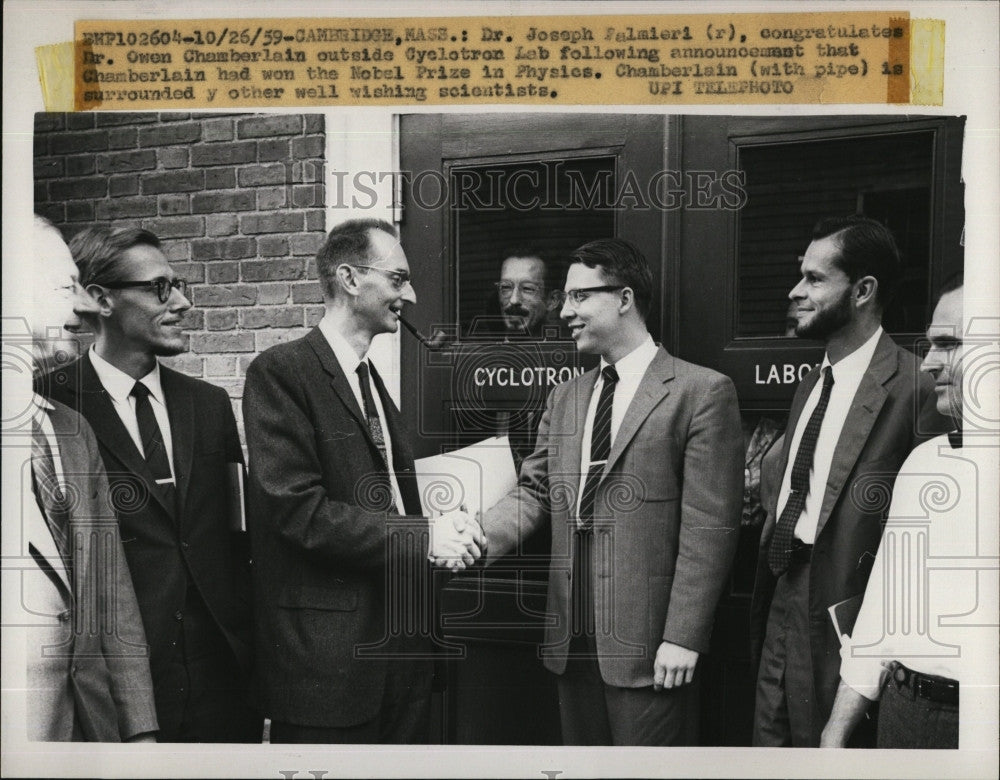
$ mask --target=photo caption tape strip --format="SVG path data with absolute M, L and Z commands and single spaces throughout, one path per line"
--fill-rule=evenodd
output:
M 944 23 L 938 20 L 912 20 L 906 14 L 864 11 L 810 13 L 507 17 L 231 19 L 77 21 L 75 41 L 35 49 L 46 110 L 177 110 L 194 108 L 421 105 L 505 105 L 884 104 L 942 105 L 943 101 Z

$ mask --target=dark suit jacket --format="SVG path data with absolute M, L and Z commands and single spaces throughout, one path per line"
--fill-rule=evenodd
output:
M 839 678 L 840 644 L 827 610 L 831 605 L 864 593 L 889 507 L 892 487 L 902 462 L 918 443 L 949 428 L 949 422 L 934 410 L 933 379 L 920 371 L 918 358 L 899 347 L 884 333 L 857 391 L 836 447 L 817 528 L 810 568 L 810 613 L 812 630 L 809 647 L 800 651 L 811 652 L 820 720 L 814 726 L 821 730 L 831 710 Z M 774 485 L 762 534 L 752 613 L 751 639 L 754 668 L 759 664 L 770 604 L 776 581 L 766 561 L 774 528 L 779 487 L 788 462 L 792 436 L 808 396 L 818 380 L 821 371 L 813 370 L 802 380 L 794 397 L 780 457 L 765 459 L 772 472 L 767 479 Z
M 617 433 L 596 495 L 593 558 L 598 653 L 601 675 L 607 684 L 622 687 L 652 686 L 654 656 L 661 642 L 668 641 L 703 653 L 708 650 L 715 609 L 737 547 L 743 479 L 743 445 L 735 387 L 726 376 L 670 356 L 661 346 L 641 382 Z M 520 540 L 549 522 L 553 539 L 547 608 L 549 616 L 542 653 L 546 667 L 560 675 L 566 668 L 571 610 L 571 567 L 584 423 L 598 373 L 596 369 L 557 386 L 551 393 L 539 429 L 536 451 L 522 463 L 518 487 L 484 516 L 489 563 L 518 546 Z
M 272 718 L 306 726 L 343 727 L 368 722 L 377 714 L 385 683 L 387 641 L 390 631 L 387 602 L 410 604 L 403 609 L 423 609 L 420 597 L 427 578 L 427 522 L 421 517 L 403 521 L 393 503 L 383 465 L 361 410 L 334 353 L 318 327 L 303 338 L 265 350 L 248 368 L 244 396 L 244 414 L 249 452 L 251 536 L 255 559 L 257 649 L 265 714 Z M 394 468 L 408 514 L 420 513 L 408 436 L 379 377 L 371 373 L 386 414 L 394 457 Z M 400 560 L 390 551 L 390 534 L 401 544 Z
M 93 367 L 88 353 L 76 362 L 45 377 L 43 388 L 48 394 L 82 413 L 94 430 L 109 477 L 114 504 L 151 652 L 151 666 L 154 683 L 158 688 L 166 678 L 177 628 L 175 614 L 185 608 L 186 567 L 239 663 L 248 673 L 251 662 L 250 569 L 239 540 L 230 530 L 226 464 L 244 461 L 230 399 L 223 389 L 161 366 L 161 381 L 170 421 L 177 494 L 176 507 L 168 506 L 145 461 L 129 435 Z
M 25 514 L 23 555 L 35 564 L 22 572 L 21 604 L 35 616 L 28 631 L 27 682 L 28 738 L 41 741 L 81 740 L 115 742 L 158 730 L 146 642 L 135 596 L 110 503 L 108 483 L 92 430 L 79 415 L 56 401 L 48 414 L 59 442 L 59 452 L 70 500 L 70 525 L 72 584 L 49 527 L 34 511 Z M 24 501 L 34 501 L 28 467 L 20 491 Z

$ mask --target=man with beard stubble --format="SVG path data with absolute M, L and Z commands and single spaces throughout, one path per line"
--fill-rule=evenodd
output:
M 562 279 L 555 261 L 544 257 L 540 252 L 528 247 L 507 249 L 501 268 L 500 279 L 496 284 L 506 337 L 511 338 L 522 337 L 541 338 L 543 328 L 552 315 L 561 307 L 560 286 Z M 558 328 L 558 321 L 551 323 Z
M 45 377 L 44 388 L 53 398 L 80 412 L 94 429 L 108 474 L 124 547 L 149 645 L 160 742 L 260 742 L 264 719 L 248 704 L 251 645 L 249 564 L 246 543 L 233 529 L 227 486 L 232 470 L 242 467 L 243 458 L 231 402 L 225 390 L 160 365 L 158 358 L 183 353 L 187 347 L 181 319 L 191 305 L 185 295 L 186 283 L 171 268 L 155 235 L 141 229 L 88 227 L 69 242 L 82 284 L 93 304 L 83 318 L 96 334 L 96 343 L 78 361 Z
M 762 532 L 752 615 L 752 657 L 759 663 L 753 745 L 816 747 L 832 707 L 839 680 L 840 640 L 827 609 L 842 603 L 856 616 L 881 536 L 892 484 L 902 462 L 916 445 L 947 428 L 947 422 L 934 408 L 933 380 L 920 372 L 917 357 L 897 346 L 882 328 L 882 313 L 900 273 L 900 258 L 892 233 L 878 222 L 859 216 L 821 220 L 813 230 L 813 239 L 800 261 L 802 278 L 788 295 L 796 308 L 796 336 L 820 340 L 826 345 L 822 366 L 802 379 L 793 400 L 780 459 L 780 488 Z M 855 732 L 855 745 L 871 742 L 871 729 Z

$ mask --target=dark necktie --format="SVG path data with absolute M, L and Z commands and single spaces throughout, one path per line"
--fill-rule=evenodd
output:
M 595 498 L 599 482 L 610 454 L 611 444 L 611 421 L 614 391 L 619 378 L 613 365 L 608 365 L 602 370 L 603 384 L 595 414 L 591 437 L 589 466 L 580 503 L 579 524 L 580 529 L 588 529 L 592 526 Z
M 387 457 L 387 450 L 380 419 L 371 388 L 368 360 L 360 362 L 357 369 L 364 407 L 364 411 L 370 435 L 380 454 L 383 465 L 388 473 L 389 467 Z
M 775 528 L 768 555 L 768 563 L 775 575 L 780 575 L 789 568 L 795 526 L 805 505 L 809 486 L 809 476 L 813 463 L 814 454 L 820 430 L 834 382 L 831 365 L 823 368 L 823 385 L 819 400 L 802 434 L 790 477 L 790 493 L 784 508 Z
M 173 492 L 173 481 L 164 441 L 149 399 L 150 391 L 143 383 L 136 382 L 130 394 L 136 399 L 136 416 L 145 459 L 154 479 L 163 492 L 168 495 Z
M 64 563 L 67 573 L 71 573 L 71 560 L 68 540 L 69 526 L 69 517 L 67 497 L 58 481 L 54 465 L 54 457 L 46 437 L 38 420 L 32 419 L 32 487 L 36 501 L 44 517 Z

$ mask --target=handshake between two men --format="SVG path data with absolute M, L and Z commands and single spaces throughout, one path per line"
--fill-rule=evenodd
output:
M 429 560 L 435 565 L 453 572 L 461 571 L 472 566 L 487 552 L 487 540 L 480 523 L 480 516 L 473 517 L 462 508 L 430 518 L 429 523 L 430 531 Z

